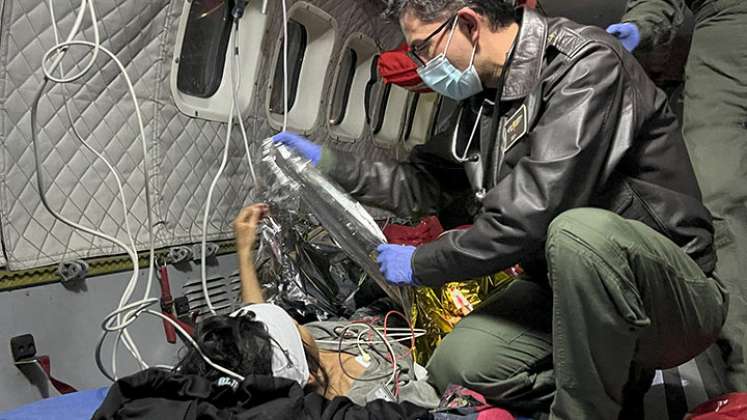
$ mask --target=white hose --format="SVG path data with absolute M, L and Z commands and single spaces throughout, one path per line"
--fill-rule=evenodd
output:
M 288 124 L 288 115 L 289 111 L 288 106 L 288 93 L 289 89 L 288 82 L 288 17 L 286 0 L 282 0 L 283 18 L 284 43 L 283 48 L 283 67 L 284 71 L 283 74 L 284 78 L 283 85 L 283 105 L 284 109 L 282 131 L 286 131 Z
M 146 201 L 150 247 L 150 268 L 144 298 L 149 296 L 152 285 L 153 268 L 155 260 L 152 209 L 150 202 L 150 180 L 148 172 L 148 153 L 143 120 L 133 86 L 124 66 L 113 53 L 100 45 L 100 35 L 93 0 L 82 0 L 73 26 L 65 42 L 60 42 L 52 0 L 48 1 L 55 41 L 55 45 L 44 54 L 42 61 L 42 70 L 47 81 L 53 81 L 61 84 L 74 82 L 85 76 L 93 66 L 101 50 L 116 63 L 123 74 L 134 103 L 143 148 Z M 139 258 L 129 222 L 129 213 L 121 180 L 116 170 L 104 156 L 89 145 L 75 128 L 67 101 L 65 108 L 75 134 L 84 147 L 93 153 L 104 162 L 114 176 L 119 189 L 126 231 L 130 244 L 127 246 L 115 238 L 103 233 L 68 220 L 53 210 L 46 201 L 40 167 L 38 153 L 35 154 L 37 167 L 37 181 L 42 202 L 50 213 L 60 221 L 74 228 L 111 242 L 125 250 L 133 263 L 133 273 L 121 297 L 118 309 L 123 307 L 130 299 L 136 288 L 139 277 Z M 61 63 L 69 47 L 78 45 L 88 47 L 93 50 L 89 60 L 82 70 L 71 76 L 65 76 Z M 73 41 L 80 29 L 86 9 L 90 13 L 95 42 L 81 41 Z M 119 332 L 116 343 L 121 340 L 141 366 L 147 367 L 128 331 L 124 329 Z M 32 136 L 36 148 L 35 130 L 36 124 L 35 111 L 38 106 L 38 97 L 32 112 Z M 61 77 L 56 77 L 52 73 L 59 67 Z M 116 360 L 112 359 L 112 366 L 116 377 Z M 55 54 L 53 63 L 49 64 L 52 54 Z M 118 346 L 115 343 L 114 355 Z M 40 96 L 43 92 L 44 86 L 40 91 Z

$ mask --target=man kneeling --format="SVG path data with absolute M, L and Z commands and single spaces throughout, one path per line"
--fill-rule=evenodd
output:
M 398 19 L 424 82 L 439 94 L 461 101 L 449 129 L 414 149 L 408 161 L 370 161 L 365 155 L 345 153 L 319 146 L 289 132 L 274 138 L 299 152 L 363 203 L 383 207 L 402 215 L 438 213 L 447 208 L 477 209 L 470 229 L 445 233 L 439 240 L 417 247 L 381 245 L 378 260 L 387 281 L 397 285 L 434 286 L 494 273 L 520 262 L 532 275 L 515 283 L 458 324 L 427 365 L 433 382 L 441 390 L 452 381 L 485 394 L 493 403 L 531 410 L 550 407 L 551 419 L 610 419 L 641 416 L 631 412 L 650 382 L 653 369 L 672 367 L 687 361 L 715 341 L 726 315 L 725 290 L 713 273 L 715 262 L 711 216 L 703 205 L 689 158 L 665 94 L 656 88 L 633 56 L 605 31 L 558 18 L 546 18 L 530 10 L 516 11 L 507 2 L 492 0 L 392 0 L 390 13 Z

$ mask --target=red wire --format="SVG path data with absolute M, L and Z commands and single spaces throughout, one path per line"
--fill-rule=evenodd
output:
M 383 323 L 384 323 L 383 329 L 384 329 L 383 333 L 386 338 L 386 334 L 387 336 L 388 320 L 390 315 L 394 314 L 399 316 L 405 320 L 410 330 L 411 336 L 411 345 L 408 350 L 407 354 L 412 354 L 414 350 L 415 346 L 415 335 L 413 326 L 410 320 L 405 315 L 400 312 L 395 310 L 391 310 L 385 315 Z M 400 389 L 399 382 L 399 373 L 396 373 L 394 386 L 395 390 L 395 397 L 399 396 Z M 397 372 L 396 358 L 396 354 L 392 354 L 393 359 L 392 362 L 394 371 Z

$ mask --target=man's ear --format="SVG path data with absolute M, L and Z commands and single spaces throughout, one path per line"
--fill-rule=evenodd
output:
M 471 40 L 473 44 L 477 44 L 480 32 L 478 29 L 484 19 L 483 16 L 478 13 L 474 10 L 468 7 L 464 7 L 457 12 L 458 17 L 458 24 L 461 31 Z

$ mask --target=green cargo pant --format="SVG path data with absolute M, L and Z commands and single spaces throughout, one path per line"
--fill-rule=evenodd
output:
M 730 291 L 730 312 L 719 341 L 727 363 L 727 387 L 731 390 L 747 391 L 747 257 L 747 0 L 715 0 L 705 4 L 698 14 L 685 76 L 683 135 L 703 194 L 704 203 L 714 216 L 716 243 L 718 258 L 717 272 Z
M 554 419 L 617 419 L 628 396 L 637 394 L 630 386 L 633 372 L 674 367 L 692 358 L 715 341 L 727 313 L 727 294 L 718 279 L 706 277 L 693 260 L 670 240 L 640 222 L 628 220 L 605 210 L 585 208 L 565 212 L 554 220 L 549 229 L 546 247 L 549 285 L 525 279 L 517 280 L 504 291 L 488 300 L 463 320 L 445 338 L 427 365 L 432 384 L 441 392 L 450 383 L 460 384 L 483 394 L 490 402 L 520 411 L 545 410 L 552 403 L 550 416 Z

